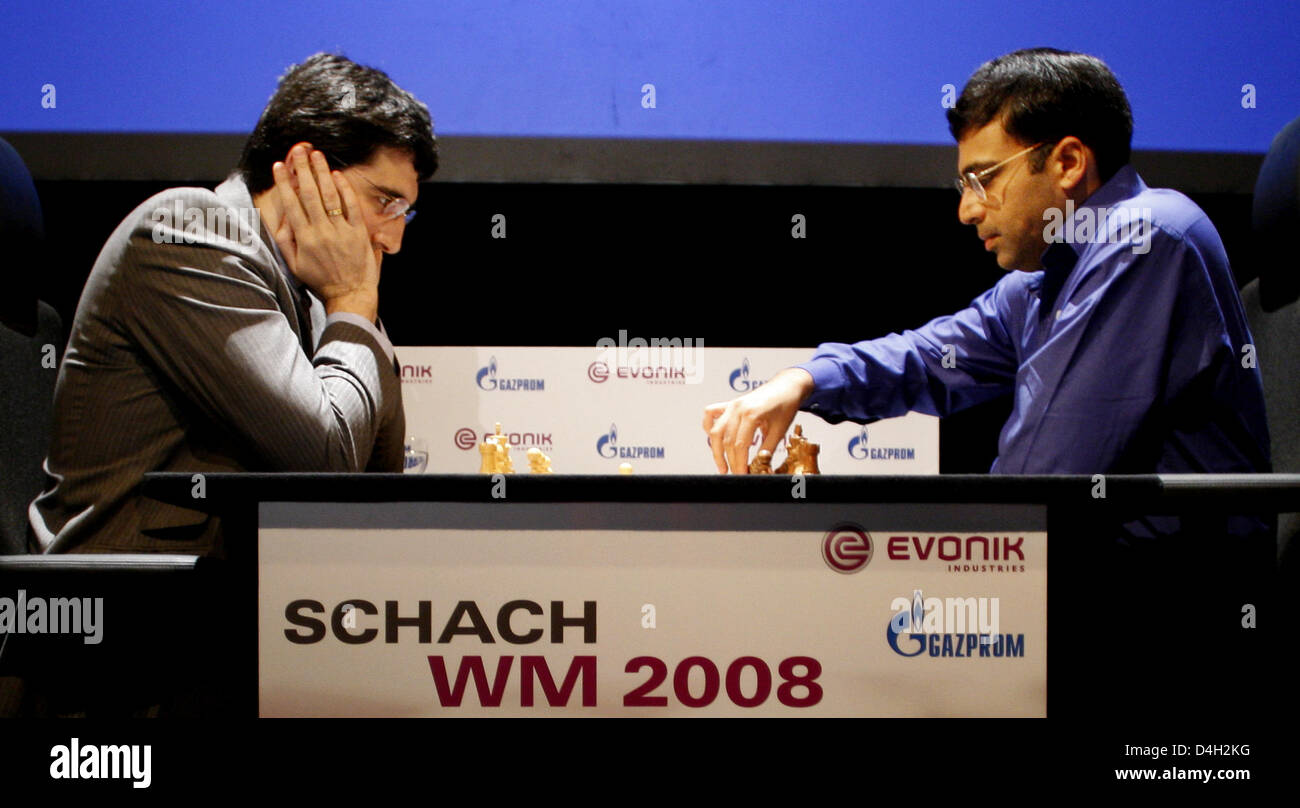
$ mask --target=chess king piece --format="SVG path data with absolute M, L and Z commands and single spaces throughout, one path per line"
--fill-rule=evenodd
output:
M 754 459 L 750 464 L 748 470 L 750 474 L 773 474 L 771 465 L 772 457 L 772 452 L 761 448 Z
M 821 446 L 812 443 L 802 436 L 802 425 L 795 425 L 793 435 L 788 436 L 786 444 L 787 456 L 785 460 L 775 471 L 779 474 L 820 474 L 817 459 Z
M 497 449 L 497 469 L 498 473 L 514 473 L 514 468 L 510 453 L 507 436 L 502 433 L 502 428 L 499 421 L 495 425 L 495 432 L 494 436 Z
M 495 425 L 495 433 L 489 436 L 480 446 L 482 458 L 480 473 L 513 473 L 514 469 L 510 453 L 507 436 L 502 433 L 502 426 L 498 421 Z
M 551 466 L 551 459 L 546 455 L 537 447 L 533 447 L 527 451 L 527 455 L 531 473 L 548 474 L 553 473 Z

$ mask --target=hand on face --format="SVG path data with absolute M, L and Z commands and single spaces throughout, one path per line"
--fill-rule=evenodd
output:
M 304 143 L 295 145 L 290 151 L 286 162 L 276 162 L 272 168 L 281 214 L 274 236 L 291 272 L 325 302 L 327 310 L 354 311 L 373 320 L 377 309 L 379 274 L 379 249 L 372 242 L 358 198 L 349 180 L 339 171 L 330 171 L 323 153 Z

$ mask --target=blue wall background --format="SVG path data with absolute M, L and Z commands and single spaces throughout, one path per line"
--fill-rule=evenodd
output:
M 463 0 L 450 2 L 265 2 L 180 3 L 143 0 L 110 3 L 8 1 L 0 14 L 0 131 L 247 133 L 286 66 L 318 50 L 335 50 L 385 70 L 429 105 L 440 135 L 467 135 L 774 140 L 825 142 L 949 144 L 941 102 L 943 84 L 961 85 L 982 61 L 1015 48 L 1044 45 L 1090 52 L 1106 60 L 1124 82 L 1136 114 L 1136 148 L 1263 152 L 1275 132 L 1300 112 L 1300 3 L 1214 2 L 1195 0 L 1136 2 L 967 2 L 960 0 L 893 2 L 660 2 Z M 657 108 L 641 108 L 641 86 L 655 84 Z M 57 107 L 43 109 L 41 87 L 53 83 Z M 1243 84 L 1255 85 L 1255 109 L 1242 108 Z

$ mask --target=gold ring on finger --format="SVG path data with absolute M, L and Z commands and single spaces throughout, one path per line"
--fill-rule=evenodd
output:
M 326 211 L 328 216 L 339 216 L 343 214 L 343 210 L 340 208 L 337 208 Z

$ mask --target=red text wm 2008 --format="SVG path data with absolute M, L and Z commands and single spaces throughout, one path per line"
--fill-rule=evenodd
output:
M 770 667 L 761 657 L 745 656 L 735 659 L 723 669 L 705 656 L 692 656 L 681 660 L 673 669 L 671 686 L 664 685 L 669 676 L 669 664 L 654 656 L 638 656 L 625 663 L 624 672 L 646 676 L 622 697 L 623 706 L 646 708 L 667 707 L 673 701 L 690 708 L 706 708 L 723 697 L 733 705 L 745 708 L 759 707 L 773 695 L 781 705 L 793 708 L 811 707 L 821 701 L 824 693 L 818 681 L 822 665 L 812 657 L 796 656 L 783 659 L 777 666 L 777 682 Z M 538 689 L 549 707 L 567 707 L 575 691 L 580 688 L 581 707 L 597 707 L 597 656 L 574 656 L 559 685 L 544 656 L 519 656 L 520 707 L 536 707 Z M 471 677 L 480 707 L 501 707 L 515 657 L 499 656 L 490 682 L 482 655 L 462 656 L 453 681 L 447 669 L 447 659 L 437 654 L 427 657 L 441 707 L 461 707 Z M 700 671 L 692 684 L 692 671 Z

